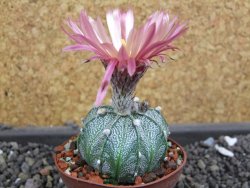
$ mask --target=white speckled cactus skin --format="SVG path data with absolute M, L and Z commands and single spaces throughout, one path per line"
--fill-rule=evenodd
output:
M 164 159 L 165 153 L 167 149 L 167 138 L 169 133 L 168 126 L 160 111 L 155 109 L 148 109 L 144 112 L 132 112 L 131 114 L 123 115 L 116 112 L 112 106 L 100 106 L 92 109 L 83 121 L 83 127 L 81 130 L 78 140 L 78 148 L 82 157 L 84 158 L 87 163 L 103 174 L 107 174 L 110 178 L 111 182 L 126 184 L 132 183 L 137 175 L 142 175 L 147 172 L 151 172 L 159 167 L 160 161 Z

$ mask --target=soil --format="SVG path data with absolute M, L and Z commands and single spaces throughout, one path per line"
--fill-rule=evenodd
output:
M 66 173 L 74 177 L 90 181 L 101 184 L 109 184 L 109 176 L 100 174 L 99 171 L 95 170 L 90 166 L 83 160 L 81 158 L 76 147 L 76 142 L 75 137 L 72 137 L 67 144 L 65 143 L 54 148 L 54 150 L 56 153 L 56 159 L 58 162 L 58 166 Z M 163 177 L 164 176 L 169 174 L 178 168 L 182 164 L 183 160 L 182 161 L 183 155 L 179 147 L 173 143 L 169 141 L 169 146 L 167 152 L 166 152 L 164 161 L 161 162 L 160 168 L 152 172 L 146 174 L 142 176 L 137 176 L 133 185 L 139 185 L 149 183 Z

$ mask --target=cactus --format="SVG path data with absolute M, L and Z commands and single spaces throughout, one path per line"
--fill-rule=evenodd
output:
M 143 72 L 137 73 L 132 77 L 128 77 L 125 72 L 121 72 L 116 70 L 113 75 L 111 80 L 113 88 L 113 106 L 101 106 L 93 108 L 82 122 L 83 126 L 78 139 L 78 148 L 82 157 L 84 158 L 87 163 L 103 174 L 108 175 L 110 182 L 114 183 L 127 184 L 132 183 L 137 175 L 141 175 L 159 168 L 160 161 L 164 159 L 167 147 L 167 140 L 169 132 L 167 124 L 159 109 L 148 108 L 145 102 L 140 102 L 136 100 L 133 100 L 133 91 L 138 80 L 142 76 Z
M 168 126 L 164 118 L 160 112 L 160 108 L 151 109 L 146 101 L 139 102 L 138 98 L 134 98 L 135 89 L 138 82 L 153 62 L 157 62 L 155 57 L 164 62 L 166 58 L 165 51 L 178 49 L 172 45 L 172 41 L 174 40 L 187 30 L 186 24 L 178 21 L 177 16 L 170 20 L 170 16 L 166 13 L 158 11 L 152 14 L 148 19 L 145 24 L 138 28 L 134 27 L 134 18 L 132 10 L 125 12 L 116 9 L 107 13 L 107 22 L 110 35 L 109 37 L 100 19 L 94 19 L 88 16 L 86 12 L 82 10 L 79 19 L 75 22 L 69 18 L 66 22 L 71 31 L 63 30 L 76 44 L 65 47 L 64 51 L 90 51 L 95 54 L 85 62 L 97 59 L 101 60 L 106 70 L 100 87 L 97 94 L 95 105 L 82 122 L 82 126 L 78 139 L 78 149 L 84 160 L 102 174 L 108 175 L 109 179 L 107 183 L 120 184 L 131 184 L 137 175 L 141 175 L 154 170 L 160 166 L 160 161 L 164 159 L 164 156 L 167 149 L 167 140 L 169 133 Z M 108 88 L 110 81 L 113 93 L 111 106 L 101 106 L 103 100 L 107 92 Z
M 132 113 L 129 115 L 122 115 L 115 112 L 113 107 L 109 106 L 101 106 L 92 109 L 86 117 L 83 122 L 84 127 L 81 130 L 78 140 L 78 147 L 82 157 L 86 160 L 87 163 L 103 174 L 107 174 L 113 182 L 122 183 L 132 183 L 137 175 L 143 175 L 144 173 L 153 171 L 160 166 L 160 160 L 164 159 L 167 146 L 168 128 L 165 120 L 158 110 L 154 109 L 148 109 L 145 113 L 137 112 Z

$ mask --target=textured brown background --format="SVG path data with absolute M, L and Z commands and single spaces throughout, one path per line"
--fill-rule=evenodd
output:
M 149 100 L 152 106 L 161 105 L 167 118 L 170 123 L 205 122 L 241 122 L 250 120 L 250 12 L 250 1 L 242 0 L 209 0 L 199 1 L 195 0 L 171 1 L 137 1 L 111 0 L 107 1 L 99 0 L 18 0 L 1 0 L 0 5 L 0 74 L 0 122 L 9 124 L 20 125 L 34 124 L 39 125 L 59 125 L 66 121 L 73 120 L 79 123 L 80 117 L 85 115 L 92 105 L 104 71 L 100 63 L 96 62 L 82 65 L 80 60 L 85 58 L 87 53 L 77 52 L 62 53 L 61 49 L 70 43 L 60 29 L 64 19 L 70 16 L 76 17 L 81 9 L 86 9 L 91 16 L 101 15 L 104 21 L 105 12 L 111 8 L 118 7 L 130 7 L 134 9 L 137 24 L 144 20 L 149 14 L 158 9 L 167 10 L 185 20 L 189 20 L 189 31 L 175 43 L 182 50 L 170 55 L 177 60 L 154 70 L 149 70 L 137 88 L 137 96 Z M 106 100 L 106 103 L 110 99 L 110 93 Z

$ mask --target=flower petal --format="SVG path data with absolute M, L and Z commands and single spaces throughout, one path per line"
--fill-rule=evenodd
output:
M 128 45 L 130 50 L 129 51 L 131 57 L 135 57 L 137 54 L 141 45 L 144 36 L 142 35 L 144 28 L 142 27 L 138 28 L 140 29 L 136 29 L 134 28 L 132 32 L 132 35 L 129 36 L 128 41 Z
M 182 34 L 187 30 L 186 23 L 185 23 L 181 25 L 177 25 L 179 26 L 175 28 L 175 30 L 169 38 L 169 40 L 168 38 L 169 42 L 173 41 L 174 39 L 178 37 Z
M 67 31 L 65 31 L 67 30 L 62 27 L 63 32 L 67 35 L 68 35 L 69 38 L 77 43 L 81 43 L 79 44 L 85 43 L 83 38 L 82 35 L 76 34 L 72 34 Z
M 120 61 L 124 61 L 128 60 L 129 57 L 126 50 L 124 46 L 122 46 L 119 51 L 118 54 L 118 60 Z
M 111 37 L 113 44 L 117 51 L 119 50 L 122 44 L 121 41 L 121 18 L 120 11 L 117 9 L 107 13 L 106 16 L 107 23 L 108 27 Z
M 84 36 L 83 37 L 83 38 L 87 44 L 91 45 L 92 47 L 96 49 L 96 50 L 95 54 L 96 53 L 99 55 L 103 56 L 105 58 L 109 58 L 108 54 L 105 52 L 105 48 L 104 50 L 100 45 L 100 44 L 95 43 L 95 42 L 88 38 Z
M 151 50 L 153 51 L 151 51 L 144 57 L 150 59 L 156 56 L 159 56 L 160 53 L 167 50 L 174 50 L 179 49 L 173 46 L 163 44 L 163 45 L 160 46 L 154 49 Z
M 70 27 L 73 32 L 80 35 L 84 35 L 84 34 L 81 30 L 77 25 L 75 22 L 73 22 L 69 17 L 67 21 L 68 22 L 66 22 L 69 27 Z
M 112 57 L 117 57 L 118 53 L 112 44 L 108 43 L 104 43 L 100 45 L 107 51 L 107 53 Z
M 142 44 L 138 50 L 138 55 L 136 57 L 138 58 L 143 57 L 144 53 L 144 52 L 151 43 L 152 40 L 155 33 L 156 25 L 154 22 L 153 24 L 149 26 L 148 30 L 146 31 L 146 35 L 144 40 Z
M 100 87 L 98 91 L 95 103 L 95 106 L 99 106 L 101 105 L 103 100 L 106 95 L 108 88 L 108 86 L 110 82 L 113 72 L 117 64 L 117 62 L 116 61 L 113 61 L 109 62 L 104 76 Z
M 83 50 L 90 51 L 94 52 L 94 49 L 88 45 L 74 44 L 76 45 L 65 46 L 67 47 L 63 48 L 63 51 L 79 51 Z
M 103 58 L 101 56 L 95 55 L 93 56 L 92 56 L 84 60 L 82 60 L 82 63 L 87 63 L 93 60 L 103 60 Z
M 124 46 L 122 45 L 118 53 L 118 57 L 117 58 L 119 62 L 118 67 L 120 69 L 122 69 L 127 68 L 127 64 L 126 63 L 129 58 L 129 57 L 126 50 Z
M 129 75 L 132 76 L 133 76 L 136 70 L 136 62 L 134 58 L 130 58 L 128 61 L 128 67 L 127 67 Z
M 134 11 L 130 10 L 126 13 L 125 22 L 125 32 L 126 30 L 125 34 L 125 38 L 123 38 L 127 40 L 130 33 L 134 26 L 134 17 L 133 12 Z
M 111 43 L 110 37 L 108 36 L 105 28 L 102 23 L 101 19 L 98 16 L 97 20 L 94 20 L 90 19 L 90 22 L 92 26 L 94 31 L 98 38 L 102 43 Z
M 100 42 L 97 37 L 95 32 L 94 31 L 92 26 L 90 22 L 92 20 L 94 20 L 92 18 L 88 16 L 86 12 L 82 11 L 81 10 L 80 17 L 80 25 L 82 30 L 85 31 L 86 35 L 85 33 L 85 36 L 90 39 L 98 45 Z
M 150 57 L 156 56 L 159 53 L 165 50 L 170 49 L 174 49 L 174 47 L 170 46 L 170 44 L 172 41 L 178 37 L 187 30 L 186 25 L 184 24 L 181 25 L 177 24 L 174 27 L 171 23 L 171 26 L 170 24 L 171 30 L 167 32 L 169 32 L 169 35 L 165 36 L 164 39 L 165 40 L 156 40 L 152 42 L 151 43 L 151 44 L 144 48 L 137 56 L 137 58 L 142 58 L 146 59 Z M 166 47 L 164 50 L 164 46 Z M 175 18 L 174 20 L 176 20 Z

